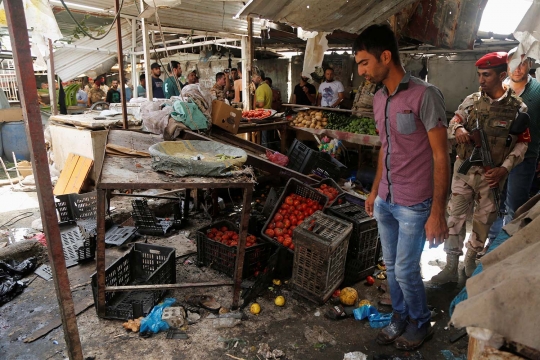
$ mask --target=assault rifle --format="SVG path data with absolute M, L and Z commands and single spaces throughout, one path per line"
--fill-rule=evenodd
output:
M 474 147 L 471 156 L 462 163 L 458 170 L 458 173 L 466 175 L 470 168 L 475 165 L 484 167 L 483 168 L 486 172 L 494 168 L 494 166 L 486 135 L 483 129 L 476 127 L 478 128 L 473 129 L 469 135 L 474 145 Z M 491 189 L 498 214 L 501 215 L 500 210 L 500 194 L 499 187 L 497 184 L 495 187 L 491 187 Z

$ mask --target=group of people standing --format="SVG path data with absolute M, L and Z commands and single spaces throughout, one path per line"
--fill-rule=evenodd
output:
M 381 144 L 376 175 L 371 192 L 365 204 L 366 212 L 377 219 L 393 311 L 392 322 L 378 333 L 376 340 L 381 345 L 394 344 L 396 348 L 409 351 L 418 348 L 435 333 L 430 324 L 431 316 L 421 275 L 420 259 L 426 240 L 433 248 L 443 243 L 447 256 L 447 266 L 431 280 L 438 283 L 456 282 L 458 277 L 458 261 L 465 243 L 467 213 L 474 207 L 472 232 L 466 244 L 465 274 L 470 277 L 476 266 L 477 254 L 483 250 L 491 228 L 495 222 L 510 221 L 515 211 L 528 200 L 531 186 L 536 172 L 540 143 L 540 83 L 528 75 L 532 60 L 522 57 L 516 70 L 508 68 L 508 62 L 516 54 L 501 52 L 487 54 L 475 62 L 480 89 L 466 98 L 448 124 L 443 95 L 436 87 L 410 75 L 402 66 L 395 35 L 387 25 L 373 25 L 364 30 L 354 42 L 353 51 L 359 74 L 371 82 L 383 85 L 373 98 L 373 110 Z M 485 166 L 478 152 L 480 144 L 473 142 L 473 134 L 482 134 L 493 162 L 491 169 Z M 452 177 L 450 175 L 450 158 L 448 152 L 448 141 L 457 146 L 457 155 Z M 507 200 L 497 204 L 497 193 Z M 504 220 L 499 210 L 505 207 L 507 211 Z M 500 225 L 494 225 L 493 236 L 500 230 Z

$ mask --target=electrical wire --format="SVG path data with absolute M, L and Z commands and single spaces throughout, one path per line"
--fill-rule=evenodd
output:
M 60 0 L 60 1 L 70 17 L 75 23 L 80 30 L 81 30 L 83 34 L 94 40 L 101 40 L 103 39 L 109 34 L 116 23 L 116 21 L 120 15 L 121 10 L 124 4 L 124 0 L 121 1 L 120 7 L 115 15 L 112 23 L 110 27 L 103 36 L 99 37 L 95 37 L 89 34 L 75 18 L 68 7 L 65 3 L 64 0 Z
M 0 225 L 0 229 L 1 228 L 12 226 L 21 220 L 29 217 L 33 215 L 33 212 L 25 212 L 20 214 L 19 214 L 11 218 L 6 222 L 4 224 Z

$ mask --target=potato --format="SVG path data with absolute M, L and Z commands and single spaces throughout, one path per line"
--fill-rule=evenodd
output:
M 320 115 L 316 115 L 315 118 L 315 119 L 319 121 L 323 119 L 322 118 Z
M 313 122 L 312 121 L 308 121 L 307 120 L 306 125 L 310 126 Z
M 323 122 L 327 122 L 329 120 L 325 117 L 323 117 L 322 120 Z
M 317 127 L 316 126 L 315 124 L 312 124 L 308 127 L 313 128 Z

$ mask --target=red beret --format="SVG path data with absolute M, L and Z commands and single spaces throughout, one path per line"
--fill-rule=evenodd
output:
M 475 65 L 480 69 L 489 69 L 501 66 L 507 64 L 507 52 L 494 52 L 485 55 L 478 60 Z

